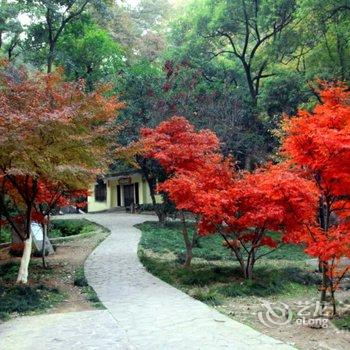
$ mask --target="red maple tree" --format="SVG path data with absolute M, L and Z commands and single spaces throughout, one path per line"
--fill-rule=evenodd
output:
M 197 132 L 194 127 L 186 118 L 179 116 L 175 116 L 161 123 L 154 129 L 144 127 L 141 131 L 141 140 L 144 150 L 144 156 L 147 158 L 152 158 L 158 161 L 168 174 L 172 174 L 176 171 L 187 170 L 194 170 L 201 166 L 205 157 L 218 152 L 220 145 L 219 140 L 215 134 L 209 130 L 201 130 Z
M 315 107 L 312 112 L 301 110 L 295 118 L 285 120 L 284 125 L 285 137 L 283 141 L 283 152 L 289 158 L 291 163 L 298 166 L 305 176 L 313 180 L 319 190 L 319 202 L 318 209 L 315 213 L 316 221 L 309 224 L 305 229 L 290 235 L 289 240 L 307 245 L 306 253 L 318 258 L 323 272 L 322 292 L 321 301 L 325 302 L 328 291 L 333 305 L 333 312 L 336 313 L 336 304 L 334 294 L 341 280 L 350 268 L 348 264 L 343 265 L 341 258 L 346 257 L 350 258 L 350 137 L 350 93 L 347 87 L 341 84 L 331 85 L 324 84 L 323 89 L 319 92 L 322 102 Z
M 140 143 L 142 146 L 144 157 L 153 159 L 157 161 L 165 171 L 167 179 L 170 179 L 177 174 L 185 172 L 194 172 L 203 167 L 205 160 L 214 157 L 220 157 L 220 144 L 216 134 L 208 130 L 204 130 L 196 131 L 193 125 L 188 122 L 186 118 L 179 116 L 175 116 L 161 123 L 155 129 L 146 128 L 142 129 Z M 186 256 L 184 265 L 189 267 L 192 257 L 192 249 L 196 239 L 196 232 L 190 240 L 186 223 L 184 211 L 190 210 L 177 204 L 177 209 L 179 209 L 183 226 L 182 231 L 186 248 Z
M 178 208 L 187 210 L 200 215 L 199 233 L 203 235 L 219 233 L 223 236 L 226 246 L 232 250 L 240 264 L 244 277 L 249 279 L 253 278 L 253 268 L 257 260 L 270 253 L 270 251 L 259 254 L 260 248 L 264 246 L 273 249 L 277 248 L 287 234 L 301 229 L 313 218 L 317 200 L 315 194 L 316 189 L 311 181 L 303 178 L 283 165 L 269 166 L 252 173 L 245 172 L 239 173 L 234 173 L 231 160 L 225 160 L 221 157 L 215 157 L 210 161 L 206 160 L 201 167 L 194 171 L 181 172 L 165 182 L 160 188 L 167 192 Z M 270 235 L 271 231 L 281 233 L 278 237 Z
M 32 220 L 41 225 L 43 234 L 43 242 L 45 242 L 48 233 L 48 229 L 50 222 L 50 217 L 61 208 L 71 206 L 78 208 L 84 208 L 86 205 L 86 199 L 88 195 L 88 190 L 81 190 L 70 186 L 63 182 L 53 183 L 38 182 L 38 191 L 34 205 L 34 211 L 32 215 Z M 42 256 L 43 267 L 47 268 L 45 257 L 47 252 L 46 251 L 45 244 L 42 244 L 41 256 Z
M 180 170 L 176 172 L 168 179 L 163 183 L 158 186 L 158 189 L 167 193 L 169 197 L 175 204 L 176 208 L 183 213 L 184 211 L 193 213 L 199 220 L 200 224 L 204 213 L 210 213 L 211 217 L 216 216 L 220 222 L 222 215 L 219 204 L 222 199 L 222 192 L 233 185 L 233 165 L 231 159 L 224 159 L 222 155 L 218 154 L 213 154 L 202 159 L 197 168 L 192 170 Z M 192 236 L 192 242 L 188 236 L 188 232 L 184 218 L 182 214 L 183 232 L 186 249 L 186 258 L 185 265 L 188 266 L 192 258 L 192 249 L 196 240 L 197 232 Z
M 59 193 L 62 189 L 79 190 L 87 188 L 96 175 L 104 170 L 110 162 L 108 151 L 114 138 L 116 126 L 114 122 L 117 111 L 124 106 L 113 97 L 107 97 L 110 92 L 110 87 L 102 86 L 92 93 L 86 93 L 83 81 L 69 83 L 64 81 L 62 71 L 58 70 L 53 74 L 29 73 L 23 69 L 18 70 L 6 64 L 0 67 L 0 211 L 15 232 L 24 242 L 25 246 L 18 278 L 18 282 L 26 283 L 31 247 L 31 225 L 33 218 L 41 219 L 34 207 L 52 202 L 51 191 L 53 187 L 60 187 Z M 21 222 L 13 219 L 13 213 L 8 210 L 8 201 L 15 207 L 16 216 L 21 215 Z

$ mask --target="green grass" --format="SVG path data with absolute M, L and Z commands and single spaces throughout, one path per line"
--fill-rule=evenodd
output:
M 96 225 L 92 223 L 85 219 L 55 219 L 51 221 L 51 226 L 49 232 L 49 238 L 57 238 L 81 235 L 83 234 L 86 235 L 93 233 L 96 229 Z M 7 226 L 2 226 L 0 232 L 0 243 L 7 243 L 11 241 L 11 229 Z
M 64 237 L 74 236 L 84 234 L 88 234 L 93 233 L 96 229 L 96 225 L 84 219 L 56 219 L 51 221 L 51 227 L 49 233 L 49 237 L 53 238 Z
M 104 305 L 102 304 L 93 288 L 89 285 L 85 276 L 84 269 L 82 266 L 75 271 L 74 284 L 75 285 L 81 288 L 83 293 L 88 301 L 91 302 L 94 307 L 98 309 L 105 309 Z
M 170 252 L 179 255 L 183 254 L 185 250 L 183 239 L 181 233 L 181 224 L 177 222 L 173 222 L 167 223 L 166 227 L 161 227 L 157 222 L 145 222 L 136 226 L 143 232 L 140 243 L 140 247 L 151 250 L 156 253 L 162 254 Z M 227 261 L 232 261 L 232 256 L 229 249 L 225 248 L 222 244 L 223 238 L 218 235 L 210 235 L 212 236 L 200 237 L 199 242 L 199 246 L 194 248 L 193 251 L 194 256 L 198 258 L 202 258 L 208 261 L 222 260 Z M 308 257 L 303 251 L 303 247 L 292 245 L 284 245 L 261 259 L 267 260 L 278 260 L 305 261 Z M 268 248 L 262 247 L 259 252 L 259 254 L 265 254 L 271 250 Z M 191 235 L 194 229 L 194 224 L 188 224 Z M 277 238 L 276 233 L 269 233 L 273 238 Z
M 156 222 L 147 222 L 136 226 L 143 232 L 140 243 L 140 246 L 145 249 L 149 249 L 157 253 L 163 254 L 170 252 L 174 253 L 178 255 L 185 252 L 184 244 L 180 229 L 181 229 L 179 223 L 175 222 L 167 223 L 166 227 L 160 227 Z M 230 253 L 226 248 L 222 247 L 220 238 L 216 236 L 208 236 L 200 239 L 199 246 L 193 249 L 194 255 L 197 257 L 202 257 L 208 260 L 225 260 L 230 259 Z M 192 235 L 195 226 L 189 224 L 189 231 Z
M 350 316 L 349 314 L 340 318 L 336 318 L 332 320 L 332 322 L 337 328 L 341 330 L 350 331 Z
M 194 258 L 191 267 L 187 269 L 180 264 L 179 256 L 184 253 L 184 244 L 182 239 L 180 223 L 169 223 L 166 227 L 162 227 L 153 221 L 137 225 L 142 232 L 139 248 L 139 258 L 148 271 L 168 283 L 186 292 L 195 298 L 212 305 L 218 305 L 232 298 L 252 297 L 263 298 L 278 298 L 306 296 L 314 295 L 317 291 L 316 287 L 319 282 L 319 276 L 307 270 L 305 263 L 307 257 L 303 252 L 302 247 L 284 245 L 255 264 L 253 280 L 248 281 L 243 278 L 238 264 L 228 249 L 222 246 L 222 238 L 216 235 L 200 238 L 198 247 L 193 249 Z M 192 224 L 191 231 L 195 228 Z
M 11 231 L 9 227 L 7 226 L 1 226 L 0 233 L 0 244 L 3 243 L 7 243 L 11 241 Z
M 195 288 L 191 294 L 194 298 L 207 304 L 216 306 L 221 304 L 223 299 L 219 292 L 215 290 L 208 288 Z
M 213 299 L 212 294 L 218 300 L 224 298 L 255 296 L 256 297 L 264 297 L 280 295 L 291 296 L 303 295 L 316 290 L 315 286 L 320 282 L 318 276 L 309 273 L 299 267 L 284 266 L 279 268 L 274 264 L 257 265 L 254 271 L 254 280 L 244 280 L 237 265 L 233 263 L 226 266 L 219 266 L 215 264 L 197 263 L 193 263 L 189 269 L 186 269 L 175 261 L 165 260 L 160 259 L 158 255 L 150 256 L 144 251 L 140 250 L 139 255 L 141 261 L 148 271 L 166 282 L 179 288 L 187 292 L 194 288 L 204 288 L 209 294 L 209 299 Z M 206 298 L 202 296 L 203 291 L 200 291 L 198 299 L 202 300 Z
M 9 264 L 0 265 L 0 320 L 8 320 L 12 314 L 29 314 L 41 312 L 52 307 L 56 304 L 62 301 L 65 297 L 64 293 L 53 287 L 49 287 L 40 282 L 41 278 L 49 277 L 52 272 L 51 270 L 47 270 L 43 271 L 37 264 L 31 263 L 31 277 L 34 281 L 34 283 L 29 285 L 15 285 L 13 282 L 16 278 L 19 267 L 17 263 L 7 263 Z

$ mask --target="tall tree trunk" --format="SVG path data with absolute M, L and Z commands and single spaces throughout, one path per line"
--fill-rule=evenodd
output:
M 333 287 L 332 285 L 331 294 L 331 299 L 332 309 L 333 315 L 331 316 L 336 316 L 337 312 L 336 304 L 335 293 L 335 289 L 334 291 Z
M 321 228 L 325 231 L 325 234 L 327 237 L 327 233 L 329 228 L 329 219 L 330 215 L 327 199 L 322 195 L 320 199 L 319 206 L 319 219 Z M 330 281 L 328 275 L 329 265 L 328 261 L 321 261 L 322 267 L 322 275 L 321 296 L 320 300 L 322 308 L 322 310 L 325 306 L 325 305 L 327 297 L 327 289 L 328 291 L 330 285 Z
M 54 57 L 55 43 L 50 43 L 49 48 L 49 52 L 47 58 L 47 73 L 51 73 L 52 71 L 52 69 Z
M 253 276 L 253 270 L 255 262 L 255 252 L 254 250 L 249 252 L 248 257 L 246 264 L 246 269 L 245 278 L 251 280 Z
M 327 274 L 328 270 L 328 263 L 326 262 L 322 262 L 322 277 L 321 292 L 321 296 L 320 300 L 322 308 L 322 310 L 325 306 L 326 301 L 327 297 L 328 282 L 328 278 Z
M 45 224 L 42 224 L 43 237 L 42 246 L 41 255 L 42 253 L 42 262 L 43 266 L 46 270 L 47 266 L 46 261 L 46 245 L 47 229 L 48 225 L 44 223 Z
M 158 205 L 156 200 L 155 193 L 155 188 L 153 179 L 151 179 L 147 176 L 146 175 L 146 179 L 149 186 L 152 203 L 154 207 L 155 212 L 161 225 L 161 226 L 165 226 L 165 222 L 166 216 L 160 205 Z
M 19 283 L 26 284 L 28 280 L 28 270 L 31 256 L 32 246 L 32 235 L 29 235 L 29 239 L 28 237 L 24 242 L 24 248 L 19 270 L 17 278 L 17 283 Z
M 27 203 L 26 213 L 26 217 L 24 225 L 24 248 L 22 256 L 18 275 L 17 279 L 17 283 L 21 283 L 26 284 L 28 279 L 28 272 L 31 255 L 32 249 L 32 236 L 31 231 L 32 217 L 33 201 Z M 36 191 L 37 181 L 33 185 L 33 191 Z
M 185 216 L 183 211 L 181 211 L 181 216 L 182 228 L 182 232 L 185 244 L 186 250 L 186 256 L 184 264 L 185 267 L 189 267 L 190 266 L 193 255 L 192 252 L 192 245 L 191 240 L 190 240 L 187 226 Z

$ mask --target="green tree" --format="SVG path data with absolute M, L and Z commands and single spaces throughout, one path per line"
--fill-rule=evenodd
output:
M 88 17 L 87 18 L 71 23 L 66 29 L 60 38 L 57 44 L 57 63 L 65 68 L 66 73 L 70 79 L 85 78 L 88 89 L 92 90 L 96 82 L 111 80 L 114 75 L 117 74 L 124 65 L 123 60 L 124 51 L 120 45 L 109 35 L 109 33 L 98 26 Z
M 293 54 L 293 61 L 298 71 L 304 72 L 306 79 L 312 79 L 319 78 L 329 80 L 335 80 L 350 81 L 350 65 L 349 61 L 350 49 L 350 34 L 348 29 L 350 24 L 350 4 L 348 0 L 303 0 L 300 5 L 298 12 L 298 16 L 299 24 L 297 29 L 296 36 L 300 38 L 297 46 Z
M 26 3 L 28 13 L 35 18 L 33 25 L 35 29 L 28 32 L 37 35 L 34 37 L 29 37 L 27 41 L 38 41 L 45 45 L 46 53 L 46 58 L 47 72 L 50 73 L 52 71 L 53 65 L 57 52 L 57 43 L 68 25 L 80 18 L 83 13 L 87 10 L 89 6 L 101 6 L 106 2 L 102 0 L 27 0 Z
M 13 58 L 16 47 L 20 45 L 20 35 L 24 30 L 21 23 L 18 18 L 23 8 L 22 4 L 16 2 L 12 3 L 5 0 L 1 0 L 0 3 L 0 48 L 6 55 L 9 60 Z
M 292 23 L 295 10 L 295 1 L 287 0 L 272 1 L 238 0 L 231 1 L 223 0 L 200 0 L 192 3 L 181 21 L 181 33 L 192 43 L 198 41 L 194 48 L 202 45 L 202 53 L 209 60 L 216 59 L 223 62 L 233 61 L 232 65 L 242 71 L 245 85 L 250 95 L 250 102 L 253 108 L 257 107 L 261 81 L 270 75 L 269 69 L 274 57 L 270 57 L 264 54 L 267 48 L 272 45 L 276 38 Z

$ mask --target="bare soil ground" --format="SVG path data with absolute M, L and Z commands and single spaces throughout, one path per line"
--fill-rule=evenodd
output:
M 327 319 L 322 319 L 319 324 L 325 323 L 325 327 L 313 326 L 313 322 L 318 318 L 312 315 L 316 307 L 318 298 L 301 297 L 297 298 L 286 298 L 282 296 L 274 298 L 258 298 L 254 297 L 232 298 L 227 299 L 224 303 L 216 307 L 221 312 L 228 315 L 238 321 L 249 325 L 253 328 L 263 333 L 290 344 L 299 349 L 308 350 L 346 350 L 350 349 L 350 332 L 338 329 Z M 282 303 L 291 307 L 292 320 L 288 322 L 287 317 L 279 317 L 273 318 L 270 312 L 270 318 L 267 315 L 267 308 L 262 304 L 268 300 L 277 312 L 277 307 L 283 307 Z M 338 300 L 343 300 L 347 301 L 350 292 L 338 291 Z M 302 321 L 303 317 L 298 315 L 298 314 L 304 306 L 305 310 L 303 311 L 305 322 Z M 274 320 L 274 323 L 269 322 L 269 318 Z M 310 307 L 307 307 L 308 303 L 310 303 Z
M 48 270 L 41 268 L 41 257 L 32 256 L 31 264 L 29 272 L 29 278 L 28 285 L 34 285 L 39 282 L 45 286 L 58 289 L 65 296 L 64 300 L 56 304 L 51 308 L 38 312 L 53 313 L 59 313 L 89 310 L 95 309 L 94 303 L 88 301 L 88 295 L 84 292 L 84 288 L 74 285 L 74 281 L 77 270 L 82 268 L 87 257 L 98 244 L 107 237 L 109 233 L 96 225 L 96 231 L 92 234 L 82 237 L 77 236 L 67 241 L 61 243 L 57 243 L 56 247 L 55 254 L 46 257 Z M 0 265 L 15 262 L 19 262 L 19 258 L 11 257 L 9 253 L 9 248 L 3 248 L 0 252 Z M 31 275 L 31 270 L 36 272 Z

